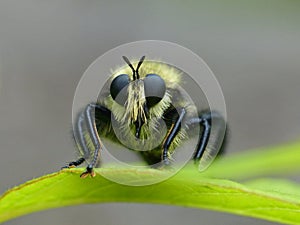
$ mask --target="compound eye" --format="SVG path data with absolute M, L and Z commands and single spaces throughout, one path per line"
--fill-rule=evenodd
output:
M 144 87 L 146 99 L 148 107 L 151 107 L 155 105 L 159 102 L 160 102 L 163 97 L 164 97 L 166 90 L 166 86 L 164 81 L 159 75 L 155 74 L 148 74 L 144 79 Z
M 112 97 L 117 103 L 121 105 L 125 105 L 126 102 L 128 97 L 128 93 L 127 91 L 128 85 L 130 81 L 129 76 L 126 74 L 122 74 L 113 79 L 110 88 L 110 93 Z

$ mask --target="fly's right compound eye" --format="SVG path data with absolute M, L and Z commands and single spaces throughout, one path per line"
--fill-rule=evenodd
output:
M 110 88 L 110 93 L 113 99 L 119 104 L 124 106 L 127 100 L 128 96 L 128 90 L 127 92 L 128 85 L 130 82 L 129 76 L 126 74 L 122 74 L 113 79 Z
M 155 105 L 159 102 L 160 102 L 163 97 L 164 97 L 166 90 L 166 86 L 164 81 L 159 75 L 155 74 L 148 74 L 144 79 L 144 86 L 147 103 L 148 106 L 151 107 Z

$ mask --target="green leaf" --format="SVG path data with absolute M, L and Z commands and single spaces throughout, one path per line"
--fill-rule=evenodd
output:
M 300 224 L 300 185 L 289 181 L 264 179 L 263 180 L 249 181 L 243 185 L 238 183 L 220 178 L 243 178 L 269 174 L 278 171 L 291 172 L 300 167 L 300 159 L 299 155 L 300 143 L 287 146 L 276 147 L 270 150 L 262 149 L 234 156 L 225 157 L 217 161 L 207 172 L 199 173 L 194 165 L 188 165 L 174 176 L 163 182 L 153 185 L 136 187 L 117 184 L 102 177 L 99 173 L 118 179 L 129 177 L 137 182 L 149 179 L 154 179 L 158 176 L 165 175 L 166 171 L 150 169 L 137 169 L 103 168 L 95 170 L 99 174 L 94 178 L 79 179 L 79 175 L 84 169 L 70 169 L 51 174 L 32 180 L 9 190 L 0 197 L 0 223 L 19 216 L 47 209 L 68 206 L 91 203 L 114 202 L 130 202 L 149 203 L 182 206 L 216 210 L 291 224 Z
M 259 176 L 264 176 L 272 174 L 298 174 L 300 166 L 300 142 L 293 143 L 287 144 L 273 147 L 263 148 L 245 151 L 241 153 L 229 156 L 221 157 L 215 161 L 209 169 L 202 173 L 203 176 L 210 177 L 216 177 L 224 179 L 247 179 Z
M 263 190 L 261 191 L 267 192 L 273 196 L 278 198 L 287 199 L 291 202 L 299 203 L 300 199 L 300 188 L 299 190 L 300 185 L 290 181 L 281 179 L 276 179 L 267 178 L 263 179 L 259 179 L 246 182 L 246 185 L 251 188 L 254 188 L 258 190 Z

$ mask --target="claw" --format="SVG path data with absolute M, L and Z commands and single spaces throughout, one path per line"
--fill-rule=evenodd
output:
M 67 165 L 60 168 L 63 169 L 67 169 L 74 168 L 77 166 L 72 162 L 71 162 Z
M 64 166 L 60 168 L 63 169 L 75 168 L 80 165 L 85 161 L 85 158 L 79 158 L 78 160 L 70 162 L 65 166 Z
M 85 172 L 81 174 L 80 177 L 80 178 L 84 178 L 83 179 L 87 177 L 89 174 L 88 172 Z
M 172 163 L 168 160 L 170 159 L 166 159 L 160 162 L 161 163 L 156 164 L 156 166 L 152 168 L 154 168 L 159 170 L 168 171 L 174 171 L 174 167 L 172 167 Z
M 60 170 L 67 169 L 69 168 L 69 166 L 64 166 L 60 168 L 62 169 Z
M 87 172 L 83 172 L 80 176 L 80 178 L 84 178 L 83 179 L 89 176 L 89 174 L 92 178 L 96 176 L 96 173 L 93 171 L 90 172 L 86 171 Z
M 93 169 L 93 167 L 89 165 L 88 167 L 87 165 L 86 171 L 81 174 L 80 177 L 81 178 L 85 178 L 89 176 L 89 174 L 92 178 L 96 176 L 96 174 Z

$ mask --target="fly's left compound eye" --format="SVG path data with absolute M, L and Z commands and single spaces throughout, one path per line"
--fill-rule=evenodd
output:
M 165 94 L 166 90 L 166 86 L 164 81 L 159 75 L 155 74 L 148 74 L 144 79 L 144 85 L 145 93 L 147 104 L 150 108 L 151 107 L 157 104 L 157 103 L 161 101 L 161 100 Z
M 129 76 L 126 74 L 122 74 L 113 79 L 110 88 L 110 93 L 112 97 L 115 101 L 121 105 L 125 105 L 126 101 L 127 101 L 128 95 L 127 88 L 130 81 Z

